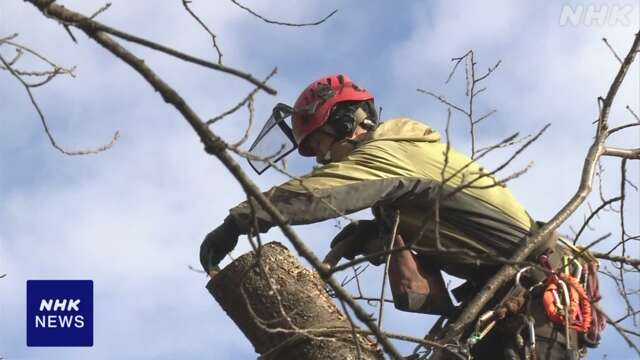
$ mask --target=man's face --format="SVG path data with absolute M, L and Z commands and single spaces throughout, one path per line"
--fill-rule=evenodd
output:
M 316 156 L 316 161 L 321 164 L 325 164 L 331 161 L 330 160 L 328 155 L 335 140 L 333 136 L 322 129 L 318 129 L 309 135 L 308 140 L 308 145 L 311 150 Z

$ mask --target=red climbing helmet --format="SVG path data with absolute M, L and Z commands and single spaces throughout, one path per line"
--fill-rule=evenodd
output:
M 328 121 L 330 113 L 334 106 L 339 103 L 349 101 L 364 101 L 373 100 L 373 96 L 366 90 L 355 85 L 348 76 L 342 74 L 338 74 L 324 77 L 311 83 L 300 95 L 296 101 L 293 110 L 292 121 L 293 135 L 298 147 L 299 155 L 306 156 L 315 156 L 306 144 L 305 139 L 313 132 L 321 127 Z

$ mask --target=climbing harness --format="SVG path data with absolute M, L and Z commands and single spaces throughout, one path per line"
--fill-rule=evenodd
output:
M 554 263 L 558 268 L 551 267 L 550 250 L 538 256 L 538 263 L 546 271 L 546 276 L 541 280 L 533 274 L 528 278 L 538 282 L 526 288 L 522 283 L 522 276 L 535 267 L 529 266 L 519 270 L 515 277 L 514 284 L 500 303 L 493 309 L 481 314 L 472 333 L 467 340 L 467 346 L 471 349 L 490 333 L 495 328 L 498 321 L 506 319 L 500 326 L 501 332 L 513 335 L 513 347 L 505 346 L 505 356 L 511 356 L 515 358 L 536 359 L 536 324 L 531 312 L 532 303 L 540 301 L 545 314 L 551 322 L 564 328 L 565 343 L 567 350 L 597 346 L 606 320 L 594 309 L 592 304 L 600 300 L 597 275 L 598 261 L 585 250 L 570 244 L 571 255 L 558 256 Z M 526 302 L 526 311 L 521 309 Z M 546 337 L 544 330 L 541 336 Z M 579 342 L 576 335 L 580 336 Z M 533 290 L 539 287 L 539 291 Z
M 507 315 L 517 313 L 524 303 L 526 297 L 532 289 L 540 285 L 540 283 L 535 284 L 528 288 L 524 287 L 521 282 L 522 274 L 534 268 L 531 266 L 527 266 L 518 271 L 515 277 L 514 285 L 500 303 L 495 308 L 484 313 L 480 316 L 474 330 L 467 341 L 467 345 L 471 348 L 484 338 L 495 326 L 498 320 L 504 319 Z M 529 341 L 533 341 L 533 346 L 535 346 L 535 332 L 533 329 L 533 324 L 529 325 L 530 336 L 534 336 Z M 533 318 L 526 320 L 530 323 Z

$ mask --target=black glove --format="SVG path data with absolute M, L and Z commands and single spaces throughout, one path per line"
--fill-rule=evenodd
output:
M 332 249 L 338 244 L 344 241 L 349 241 L 350 245 L 344 250 L 343 257 L 349 260 L 353 260 L 355 256 L 365 253 L 367 242 L 374 242 L 379 236 L 379 226 L 376 220 L 359 220 L 351 223 L 344 227 L 332 240 L 330 245 Z
M 221 225 L 207 235 L 201 244 L 200 253 L 200 261 L 203 268 L 207 274 L 211 270 L 216 268 L 220 261 L 230 252 L 234 249 L 238 241 L 241 231 L 235 222 L 232 217 L 227 217 L 222 225 Z

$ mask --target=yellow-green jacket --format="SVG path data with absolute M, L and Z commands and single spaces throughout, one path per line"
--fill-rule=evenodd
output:
M 446 144 L 441 142 L 441 136 L 425 124 L 404 117 L 383 122 L 359 144 L 345 159 L 322 166 L 298 180 L 291 180 L 264 193 L 293 225 L 313 223 L 372 207 L 375 217 L 391 225 L 397 209 L 400 215 L 399 232 L 407 241 L 423 248 L 436 249 L 435 220 L 435 203 L 439 202 L 439 240 L 442 248 L 464 250 L 477 256 L 471 257 L 432 256 L 432 261 L 439 264 L 445 271 L 466 278 L 472 277 L 478 258 L 490 260 L 491 256 L 509 257 L 528 233 L 532 222 L 524 209 L 504 186 L 497 185 L 494 178 L 485 174 L 480 166 L 464 155 L 451 148 L 446 156 Z M 232 209 L 230 216 L 247 232 L 252 223 L 250 207 L 245 202 Z M 265 231 L 273 225 L 270 216 L 258 208 L 256 214 L 261 231 Z M 445 179 L 450 179 L 443 184 L 443 167 Z

